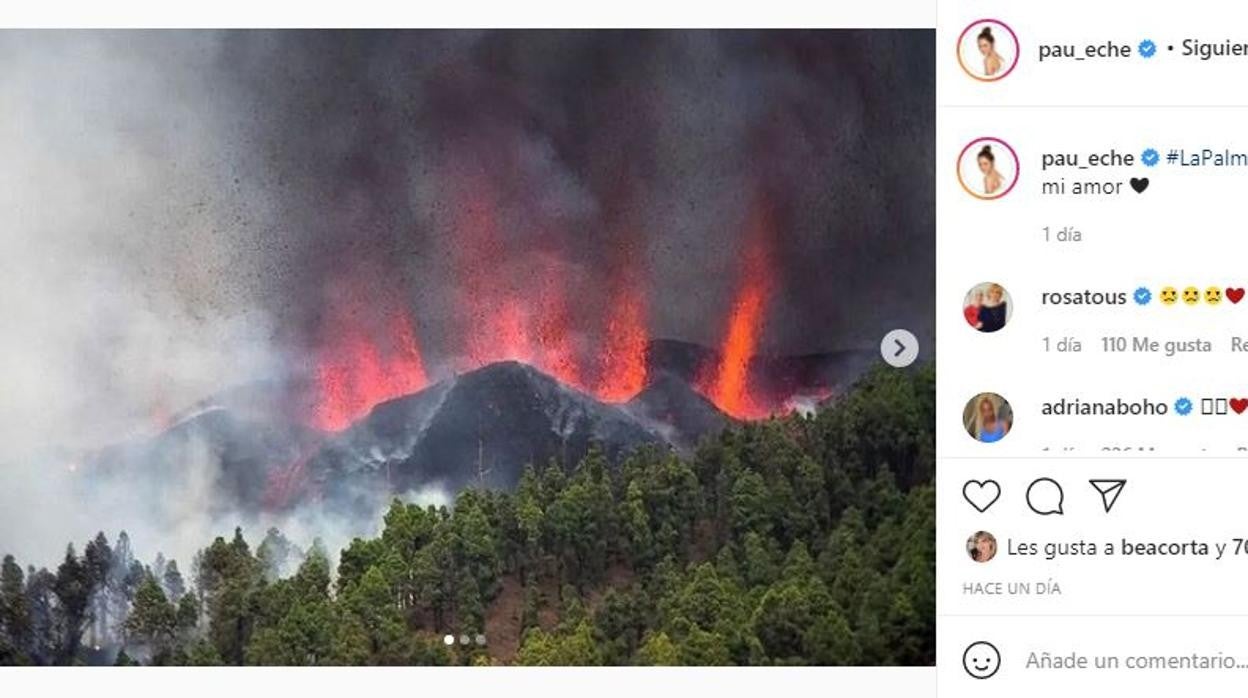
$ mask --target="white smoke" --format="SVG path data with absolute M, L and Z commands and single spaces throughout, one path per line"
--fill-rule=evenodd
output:
M 246 254 L 244 240 L 260 231 L 266 208 L 262 197 L 244 196 L 231 169 L 227 119 L 209 109 L 211 89 L 200 77 L 218 56 L 217 39 L 211 34 L 147 36 L 145 42 L 123 33 L 47 32 L 0 32 L 0 267 L 0 552 L 11 552 L 24 562 L 51 563 L 71 540 L 80 544 L 102 528 L 112 537 L 122 528 L 153 545 L 185 540 L 201 546 L 212 525 L 202 507 L 213 476 L 211 457 L 182 469 L 191 475 L 156 501 L 137 502 L 123 484 L 93 490 L 89 498 L 77 495 L 83 451 L 146 433 L 160 419 L 221 388 L 269 374 L 278 363 L 268 343 L 272 330 L 258 300 L 264 271 Z

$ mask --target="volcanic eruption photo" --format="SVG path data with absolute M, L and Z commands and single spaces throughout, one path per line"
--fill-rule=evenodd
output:
M 0 32 L 0 207 L 6 220 L 0 242 L 0 665 L 933 665 L 935 653 L 934 454 L 934 105 L 933 32 L 914 30 L 720 31 L 6 31 Z M 896 369 L 880 360 L 880 338 L 897 327 L 913 331 L 924 348 L 916 365 Z

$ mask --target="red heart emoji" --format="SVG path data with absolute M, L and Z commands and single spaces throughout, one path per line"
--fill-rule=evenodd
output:
M 1229 402 L 1231 409 L 1237 414 L 1242 414 L 1248 407 L 1248 399 L 1240 398 L 1231 398 Z
M 1242 299 L 1244 298 L 1245 293 L 1245 289 L 1241 287 L 1239 288 L 1234 288 L 1228 287 L 1225 292 L 1225 296 L 1231 303 L 1236 304 Z

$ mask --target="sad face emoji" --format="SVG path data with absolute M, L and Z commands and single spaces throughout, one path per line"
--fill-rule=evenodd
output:
M 1193 286 L 1189 286 L 1184 289 L 1182 293 L 1182 300 L 1186 305 L 1193 306 L 1199 302 L 1200 296 L 1199 290 Z
M 1159 298 L 1162 304 L 1169 306 L 1174 305 L 1178 300 L 1178 292 L 1176 288 L 1172 286 L 1166 286 L 1159 291 Z
M 977 641 L 968 646 L 964 653 L 963 662 L 965 671 L 975 679 L 987 679 L 996 674 L 1000 667 L 1001 661 L 1000 653 L 995 646 L 986 641 Z
M 1204 295 L 1206 303 L 1213 306 L 1218 305 L 1222 299 L 1222 291 L 1220 287 L 1211 286 L 1206 289 Z

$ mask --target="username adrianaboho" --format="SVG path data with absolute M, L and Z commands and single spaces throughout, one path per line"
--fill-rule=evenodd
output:
M 1057 401 L 1042 403 L 1041 414 L 1048 416 L 1138 416 L 1165 415 L 1169 411 L 1166 402 L 1159 402 L 1144 398 L 1130 401 L 1117 398 L 1112 400 L 1088 401 L 1077 398 L 1064 398 Z

